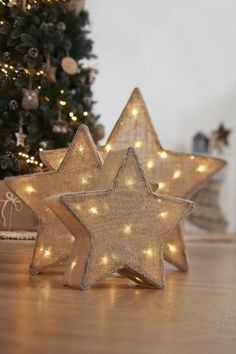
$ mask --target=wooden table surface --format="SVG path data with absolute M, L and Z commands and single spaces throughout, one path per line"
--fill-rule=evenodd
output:
M 61 285 L 62 272 L 59 270 L 50 274 L 30 277 L 27 271 L 32 254 L 33 241 L 0 241 L 0 354 L 45 354 L 49 353 L 66 354 L 76 353 L 87 354 L 99 353 L 104 354 L 150 354 L 154 353 L 169 354 L 199 354 L 236 353 L 236 243 L 189 243 L 188 248 L 191 265 L 190 272 L 186 274 L 176 271 L 172 268 L 167 268 L 167 284 L 164 290 L 143 289 L 123 278 L 113 277 L 96 287 L 84 292 L 65 288 Z

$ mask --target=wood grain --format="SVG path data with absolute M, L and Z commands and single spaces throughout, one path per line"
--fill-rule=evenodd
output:
M 222 353 L 227 354 L 236 353 L 236 243 L 192 243 L 188 245 L 191 265 L 189 274 L 177 272 L 172 268 L 167 268 L 167 284 L 164 290 L 145 289 L 137 286 L 127 279 L 115 277 L 85 292 L 65 288 L 61 285 L 62 273 L 60 269 L 45 275 L 30 277 L 27 270 L 32 255 L 33 241 L 0 241 L 0 354 L 45 354 L 49 353 L 66 354 L 74 353 L 89 354 L 150 354 L 154 353 L 169 354 L 215 354 Z

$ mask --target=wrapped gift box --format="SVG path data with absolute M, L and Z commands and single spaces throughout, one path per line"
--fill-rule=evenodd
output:
M 17 196 L 12 193 L 4 183 L 4 181 L 0 181 L 0 231 L 33 231 L 37 230 L 38 220 L 32 212 Z

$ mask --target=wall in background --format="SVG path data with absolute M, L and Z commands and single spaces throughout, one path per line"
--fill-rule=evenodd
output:
M 222 121 L 234 131 L 231 137 L 231 155 L 236 157 L 236 44 L 236 4 L 235 0 L 178 0 L 150 0 L 146 1 L 136 0 L 119 1 L 115 0 L 87 0 L 87 7 L 90 11 L 92 27 L 92 36 L 95 42 L 95 51 L 98 56 L 98 68 L 100 72 L 94 87 L 95 98 L 98 102 L 96 109 L 101 115 L 108 134 L 123 108 L 133 88 L 137 86 L 141 89 L 162 143 L 166 147 L 182 151 L 188 151 L 191 146 L 191 137 L 199 130 L 209 133 Z M 231 186 L 236 185 L 235 176 L 231 167 L 229 182 Z M 232 196 L 232 186 L 230 189 L 231 198 L 236 199 L 236 193 Z

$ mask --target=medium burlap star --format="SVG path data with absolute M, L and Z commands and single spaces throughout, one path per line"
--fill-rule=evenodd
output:
M 225 165 L 225 161 L 220 159 L 165 150 L 162 146 L 156 133 L 146 106 L 139 89 L 135 88 L 128 102 L 110 135 L 105 146 L 102 150 L 104 157 L 109 150 L 123 149 L 132 146 L 136 149 L 143 163 L 145 171 L 152 185 L 159 184 L 159 192 L 170 196 L 174 196 L 182 198 L 189 198 L 194 193 L 216 173 Z M 188 262 L 180 226 L 179 226 L 165 237 L 164 257 L 168 262 L 174 265 L 183 271 L 188 271 Z
M 12 177 L 5 179 L 7 185 L 35 214 L 39 220 L 39 226 L 37 240 L 31 267 L 31 272 L 35 274 L 60 263 L 66 260 L 73 245 L 74 237 L 69 233 L 67 229 L 46 205 L 44 199 L 54 194 L 74 192 L 86 190 L 92 190 L 94 181 L 101 167 L 101 161 L 87 127 L 81 124 L 59 168 L 54 172 L 41 173 L 16 177 Z
M 164 284 L 163 259 L 163 236 L 190 211 L 193 203 L 186 200 L 163 196 L 153 193 L 135 152 L 132 147 L 127 150 L 112 151 L 106 159 L 95 186 L 96 192 L 84 192 L 52 197 L 46 200 L 49 206 L 75 236 L 75 243 L 67 264 L 65 275 L 65 284 L 77 288 L 86 289 L 116 272 L 124 275 L 140 284 L 148 286 L 162 288 Z

